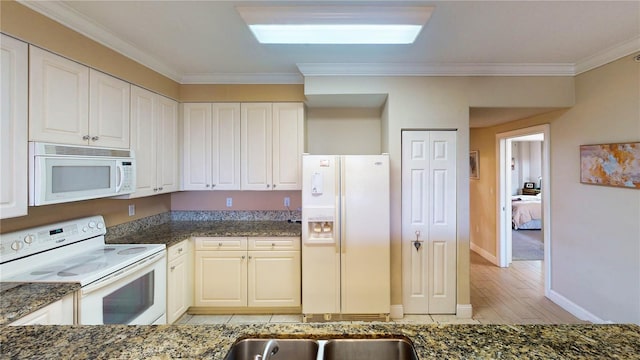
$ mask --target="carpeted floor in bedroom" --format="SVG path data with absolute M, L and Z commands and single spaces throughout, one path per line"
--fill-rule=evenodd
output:
M 521 260 L 543 260 L 544 253 L 543 234 L 541 230 L 512 230 L 512 258 L 514 261 Z

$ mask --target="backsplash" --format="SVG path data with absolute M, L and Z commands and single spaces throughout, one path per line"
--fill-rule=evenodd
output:
M 241 210 L 237 211 L 175 211 L 167 212 L 135 220 L 130 222 L 108 227 L 105 237 L 106 241 L 124 236 L 172 221 L 289 221 L 287 220 L 297 221 L 301 219 L 301 211 L 273 210 Z

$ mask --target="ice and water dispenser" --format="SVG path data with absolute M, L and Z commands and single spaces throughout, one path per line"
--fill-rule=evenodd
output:
M 314 242 L 334 242 L 334 224 L 333 217 L 329 216 L 323 217 L 322 215 L 317 217 L 310 217 L 307 222 L 308 230 L 308 240 Z

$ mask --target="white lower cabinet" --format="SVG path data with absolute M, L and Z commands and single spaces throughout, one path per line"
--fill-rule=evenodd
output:
M 195 238 L 195 294 L 194 305 L 202 307 L 252 307 L 261 308 L 294 307 L 300 306 L 301 280 L 300 251 L 300 237 L 251 238 L 237 237 L 239 238 Z
M 177 320 L 188 310 L 192 303 L 192 297 L 193 291 L 192 284 L 193 274 L 191 242 L 187 239 L 173 246 L 168 249 L 167 264 L 167 323 L 170 324 Z
M 31 325 L 74 325 L 74 294 L 69 294 L 63 298 L 23 317 L 9 324 L 10 326 Z

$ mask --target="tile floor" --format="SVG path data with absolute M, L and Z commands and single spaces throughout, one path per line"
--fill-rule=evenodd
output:
M 268 315 L 195 315 L 184 314 L 175 324 L 183 324 L 193 325 L 204 324 L 237 324 L 260 323 L 302 323 L 302 315 L 282 315 L 278 314 Z M 454 315 L 405 315 L 404 319 L 391 320 L 396 323 L 431 324 L 479 324 L 479 320 L 469 319 L 459 319 Z M 352 321 L 340 321 L 343 322 L 354 322 Z

